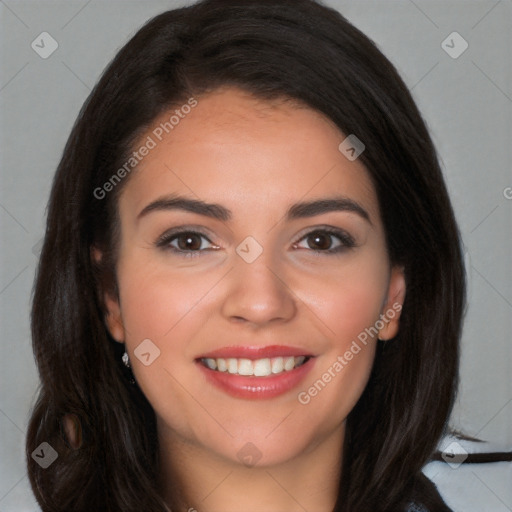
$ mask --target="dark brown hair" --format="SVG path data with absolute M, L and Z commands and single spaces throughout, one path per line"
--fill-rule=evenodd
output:
M 41 381 L 39 396 L 31 416 L 26 444 L 28 470 L 34 494 L 44 511 L 112 511 L 163 512 L 166 508 L 159 489 L 158 443 L 153 409 L 121 363 L 122 346 L 111 339 L 103 322 L 105 313 L 97 285 L 115 290 L 115 254 L 117 231 L 117 197 L 128 177 L 101 200 L 94 194 L 124 163 L 138 135 L 164 110 L 222 86 L 236 86 L 262 99 L 291 98 L 323 113 L 346 134 L 355 134 L 367 146 L 360 158 L 367 168 L 377 192 L 391 263 L 405 267 L 407 290 L 399 333 L 394 340 L 380 343 L 370 381 L 347 421 L 342 477 L 335 512 L 406 510 L 409 503 L 423 504 L 431 510 L 447 510 L 432 483 L 420 472 L 445 431 L 456 391 L 460 335 L 465 299 L 465 280 L 458 231 L 433 144 L 421 116 L 399 74 L 373 43 L 337 12 L 311 0 L 207 0 L 189 7 L 168 11 L 150 20 L 117 54 L 86 101 L 73 128 L 55 176 L 48 209 L 47 229 L 36 279 L 32 315 L 33 346 Z M 41 469 L 29 455 L 43 441 L 50 443 L 60 455 L 48 469 Z M 81 429 L 81 447 L 74 450 L 61 432 L 64 415 L 73 414 Z M 93 244 L 105 252 L 103 267 L 97 268 L 90 259 Z

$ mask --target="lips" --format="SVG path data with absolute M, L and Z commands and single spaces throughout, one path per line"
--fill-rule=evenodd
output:
M 314 365 L 314 356 L 306 350 L 300 348 L 274 345 L 265 347 L 237 346 L 223 348 L 202 355 L 195 360 L 200 370 L 205 376 L 208 381 L 223 391 L 234 397 L 254 399 L 271 398 L 289 392 L 299 384 Z
M 225 347 L 201 355 L 196 359 L 217 358 L 245 358 L 253 360 L 273 357 L 304 356 L 309 357 L 313 355 L 305 349 L 296 347 L 275 345 L 269 346 L 237 346 Z

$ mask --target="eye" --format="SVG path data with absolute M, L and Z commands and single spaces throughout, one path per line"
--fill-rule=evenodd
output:
M 318 253 L 338 253 L 353 247 L 355 247 L 355 242 L 352 236 L 342 230 L 330 228 L 322 228 L 311 231 L 301 238 L 293 247 L 310 249 Z M 304 242 L 306 246 L 302 245 Z
M 198 231 L 186 230 L 188 231 L 168 232 L 161 236 L 156 243 L 157 246 L 176 253 L 180 253 L 186 256 L 193 256 L 207 250 L 214 250 L 219 248 L 218 246 L 214 245 L 206 235 Z

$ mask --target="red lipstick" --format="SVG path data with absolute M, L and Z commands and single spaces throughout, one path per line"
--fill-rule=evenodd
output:
M 274 345 L 265 347 L 249 346 L 238 346 L 226 347 L 203 354 L 196 359 L 197 368 L 203 373 L 207 382 L 212 384 L 229 395 L 237 398 L 252 399 L 266 399 L 285 394 L 297 387 L 313 367 L 316 358 L 306 350 L 300 348 Z M 257 373 L 247 375 L 246 371 Z M 261 371 L 256 371 L 257 366 Z
M 196 359 L 207 358 L 245 358 L 254 360 L 257 359 L 277 357 L 298 356 L 303 356 L 310 357 L 313 355 L 306 350 L 296 347 L 273 345 L 269 346 L 238 346 L 224 347 L 201 355 Z

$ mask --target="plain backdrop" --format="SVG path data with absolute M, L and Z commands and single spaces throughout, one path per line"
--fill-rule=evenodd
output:
M 470 435 L 493 442 L 493 446 L 512 450 L 512 350 L 510 340 L 512 324 L 512 220 L 512 51 L 512 0 L 472 1 L 329 1 L 325 3 L 334 7 L 376 42 L 385 55 L 394 63 L 412 92 L 427 122 L 437 147 L 464 241 L 469 279 L 469 304 L 463 336 L 460 394 L 450 423 Z M 24 439 L 29 412 L 36 395 L 38 379 L 32 355 L 29 326 L 29 308 L 35 268 L 45 223 L 45 209 L 54 173 L 76 115 L 109 60 L 147 19 L 167 9 L 190 3 L 183 1 L 31 1 L 0 0 L 0 232 L 0 512 L 38 511 L 27 480 L 24 458 Z M 462 493 L 476 496 L 464 510 L 512 511 L 510 484 L 512 465 L 497 466 L 487 473 L 470 472 L 455 484 L 455 472 L 431 471 L 431 475 L 447 496 L 458 484 Z M 59 47 L 45 60 L 30 45 L 44 32 L 50 34 Z M 462 507 L 453 497 L 451 506 Z

